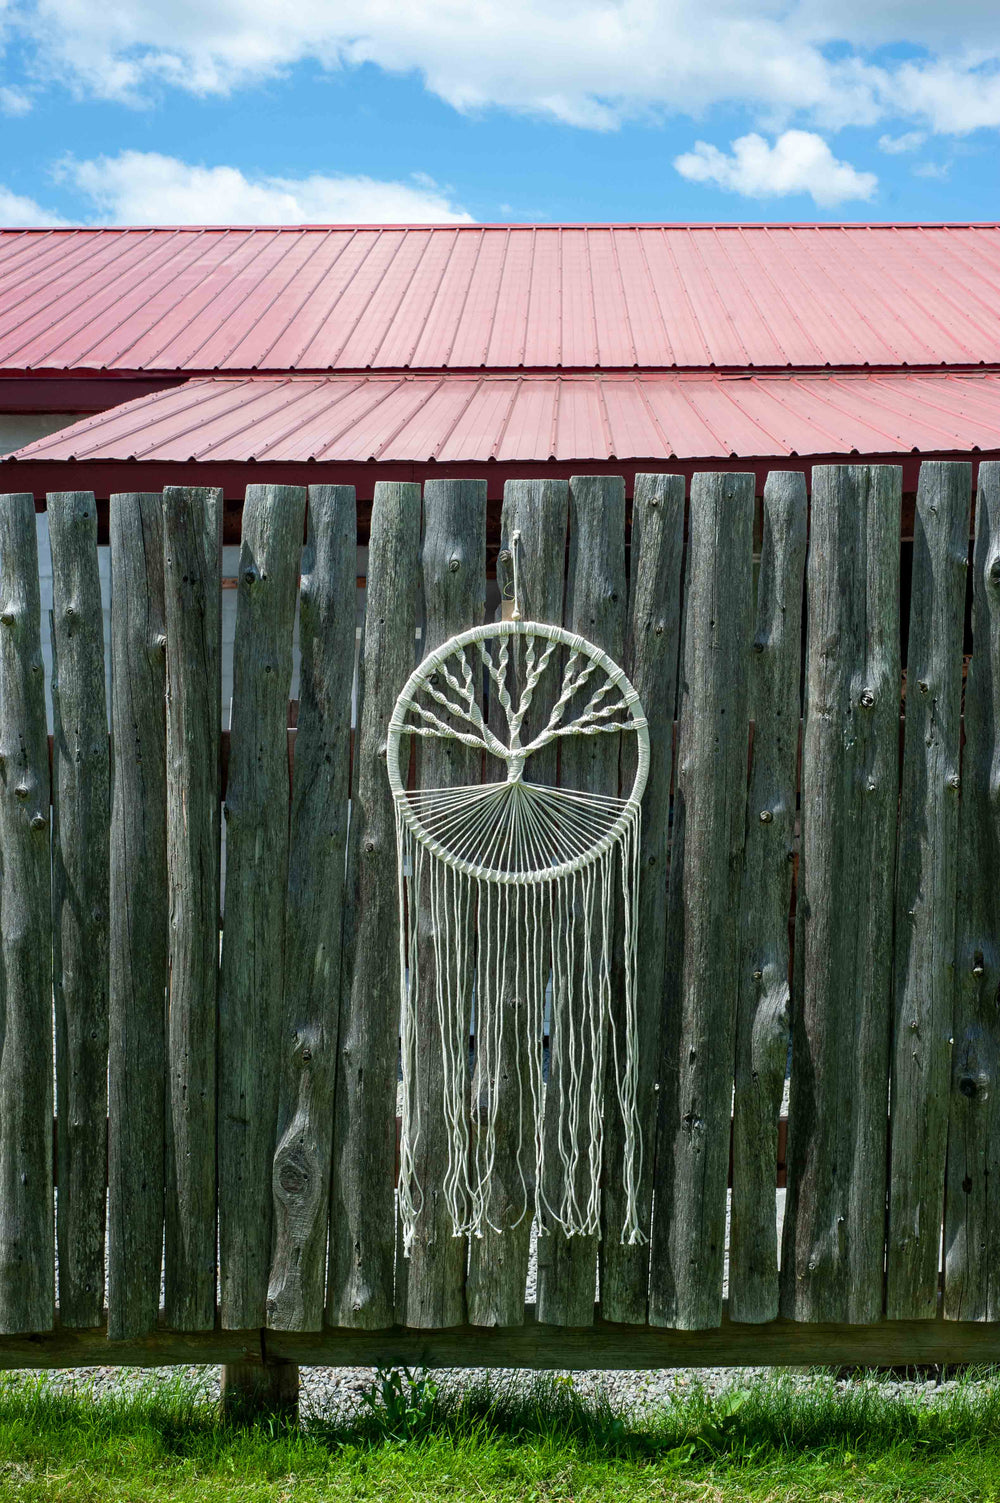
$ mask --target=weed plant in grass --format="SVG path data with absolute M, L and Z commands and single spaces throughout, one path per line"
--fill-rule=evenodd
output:
M 1000 1500 L 1000 1375 L 972 1371 L 933 1394 L 872 1375 L 839 1382 L 833 1374 L 755 1378 L 714 1396 L 694 1381 L 661 1407 L 631 1413 L 607 1399 L 581 1400 L 570 1378 L 539 1378 L 529 1386 L 499 1377 L 466 1389 L 405 1371 L 381 1374 L 355 1412 L 292 1428 L 277 1422 L 242 1427 L 224 1424 L 191 1379 L 124 1381 L 114 1392 L 68 1391 L 43 1378 L 12 1376 L 0 1381 L 0 1499 L 90 1503 L 175 1499 L 180 1503 L 310 1500 L 546 1500 L 784 1500 Z

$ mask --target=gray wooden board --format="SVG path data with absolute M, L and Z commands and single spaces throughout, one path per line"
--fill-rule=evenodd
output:
M 605 1161 L 600 1268 L 601 1309 L 607 1320 L 644 1325 L 647 1318 L 652 1187 L 666 958 L 666 921 L 673 725 L 677 683 L 685 490 L 683 476 L 638 474 L 632 503 L 631 570 L 623 667 L 639 696 L 649 723 L 650 765 L 642 806 L 639 897 L 636 920 L 639 937 L 636 977 L 639 1075 L 637 1097 L 642 1158 L 639 1184 L 641 1244 L 622 1242 L 625 1208 L 623 1175 L 624 1134 L 614 1079 L 610 1072 L 605 1085 Z M 620 778 L 622 796 L 630 791 L 635 775 L 637 747 L 631 736 L 621 743 Z M 621 1014 L 621 986 L 615 992 L 615 1006 Z
M 471 1242 L 467 1287 L 469 1322 L 478 1326 L 511 1326 L 523 1319 L 535 1191 L 535 1124 L 531 1095 L 527 1087 L 526 974 L 517 974 L 514 966 L 503 1004 L 506 1015 L 503 1050 L 495 1077 L 489 1080 L 477 1065 L 472 1087 L 473 1125 L 496 1094 L 497 1150 L 489 1192 L 488 1213 L 490 1224 Z M 553 623 L 562 622 L 568 509 L 568 483 L 560 480 L 512 481 L 505 484 L 500 534 L 500 565 L 498 575 L 513 604 L 513 547 L 518 553 L 518 601 L 522 619 Z M 526 742 L 546 725 L 559 687 L 554 675 L 540 680 L 523 723 L 522 742 Z M 526 762 L 526 780 L 555 784 L 557 768 L 556 748 L 553 742 Z M 512 703 L 519 704 L 524 662 L 514 653 L 510 670 Z M 491 701 L 491 727 L 499 714 L 498 734 L 505 738 L 507 726 L 494 697 Z
M 328 1367 L 393 1366 L 460 1368 L 641 1371 L 674 1367 L 858 1365 L 981 1364 L 1000 1362 L 1000 1324 L 941 1320 L 881 1321 L 866 1325 L 795 1323 L 782 1319 L 763 1324 L 734 1324 L 725 1312 L 720 1326 L 701 1332 L 613 1324 L 599 1318 L 579 1329 L 542 1325 L 529 1305 L 523 1323 L 513 1328 L 458 1327 L 439 1331 L 417 1331 L 395 1327 L 373 1331 L 327 1327 L 320 1334 L 261 1330 L 174 1333 L 164 1328 L 132 1341 L 109 1342 L 104 1330 L 57 1329 L 41 1334 L 0 1339 L 0 1369 L 130 1366 L 138 1367 L 187 1366 L 270 1360 Z
M 52 862 L 53 979 L 56 1027 L 58 1185 L 59 1311 L 64 1326 L 100 1326 L 104 1308 L 107 1139 L 110 770 L 102 608 L 97 549 L 97 509 L 92 492 L 49 493 L 47 507 L 52 566 L 51 640 L 53 657 Z
M 777 1317 L 779 1295 L 774 1181 L 779 1117 L 787 1065 L 791 1016 L 788 930 L 795 840 L 797 765 L 800 718 L 801 638 L 807 516 L 805 476 L 796 472 L 772 472 L 765 483 L 763 536 L 750 685 L 754 730 L 741 893 L 738 1017 L 733 1120 L 733 1160 L 730 1243 L 730 1312 L 739 1321 L 762 1322 Z
M 112 782 L 110 862 L 108 1338 L 135 1339 L 155 1330 L 159 1308 L 164 1227 L 165 993 L 167 974 L 168 908 L 166 859 L 165 642 L 162 500 L 158 493 L 127 493 L 110 497 Z
M 1000 1029 L 997 1018 L 997 997 L 1000 986 L 1000 822 L 995 771 L 1000 740 L 1000 464 L 992 461 L 980 464 L 977 490 L 973 574 L 972 651 L 965 691 L 965 738 L 961 774 L 958 893 L 955 945 L 954 1044 L 951 1065 L 944 1241 L 945 1313 L 951 1319 L 990 1321 L 1000 1312 L 1000 1132 L 998 1082 L 1000 1075 Z
M 370 527 L 365 616 L 359 660 L 352 801 L 344 907 L 339 1029 L 334 1107 L 327 1310 L 329 1324 L 381 1328 L 394 1320 L 396 1105 L 399 1058 L 400 995 L 397 884 L 394 813 L 385 760 L 388 722 L 397 698 L 414 666 L 419 570 L 421 491 L 411 482 L 378 482 L 375 487 Z
M 442 1191 L 442 1177 L 447 1158 L 447 1129 L 442 1100 L 444 1073 L 441 1036 L 432 1012 L 436 981 L 434 939 L 428 890 L 418 894 L 418 945 L 422 1005 L 429 1010 L 418 1021 L 417 1045 L 418 1097 L 422 1129 L 413 1158 L 421 1202 L 407 1270 L 406 1325 L 422 1328 L 451 1326 L 465 1319 L 466 1241 L 455 1234 Z M 453 635 L 482 622 L 485 604 L 486 481 L 428 481 L 424 489 L 424 523 L 421 555 L 424 597 L 424 653 L 432 651 Z M 452 787 L 480 781 L 479 755 L 455 740 L 420 738 L 417 762 L 418 787 Z M 464 992 L 471 989 L 471 974 Z
M 33 495 L 23 493 L 0 496 L 0 903 L 0 999 L 3 1021 L 0 1043 L 0 1307 L 0 1332 L 49 1331 L 54 1321 L 54 1244 L 52 1143 L 52 946 L 50 869 L 50 788 L 43 665 L 41 652 L 39 575 Z
M 604 650 L 617 664 L 622 662 L 626 613 L 624 480 L 618 476 L 571 477 L 569 491 L 569 558 L 564 625 Z M 541 1319 L 556 1325 L 582 1325 L 593 1321 L 597 1257 L 596 1235 L 568 1235 L 546 1214 L 538 1241 L 538 1306 Z M 560 751 L 560 786 L 603 794 L 616 792 L 618 784 L 619 736 L 601 735 L 567 737 Z M 560 1049 L 558 1022 L 554 1018 L 546 1099 L 543 1177 L 546 1201 L 551 1207 L 562 1203 L 563 1169 L 558 1153 L 556 1101 L 568 1089 L 570 1065 L 568 1051 Z M 592 1059 L 582 1079 L 582 1096 L 604 1089 L 599 1058 Z M 588 1124 L 580 1122 L 580 1176 L 586 1176 L 591 1145 Z M 581 903 L 576 911 L 578 965 L 584 965 L 585 927 Z M 585 1204 L 582 1177 L 577 1198 Z M 602 1026 L 602 1040 L 607 1041 L 607 1021 Z
M 801 779 L 802 833 L 798 893 L 802 991 L 795 1004 L 786 1205 L 781 1274 L 781 1313 L 802 1321 L 871 1322 L 883 1311 L 888 1083 L 900 692 L 899 581 L 901 470 L 892 466 L 822 466 L 813 471 L 807 598 L 806 697 Z
M 216 1272 L 216 1064 L 220 894 L 221 578 L 222 490 L 169 486 L 164 492 L 164 572 L 166 629 L 167 849 L 169 904 L 169 972 L 167 1041 L 165 1245 L 165 1307 L 170 1325 L 177 1330 L 213 1329 L 215 1322 Z
M 751 655 L 754 480 L 753 475 L 700 473 L 692 479 L 684 609 L 685 614 L 678 720 L 678 749 L 670 887 L 672 950 L 667 954 L 671 978 L 660 1080 L 661 1090 L 650 1273 L 650 1321 L 693 1330 L 717 1325 L 721 1319 L 727 1188 L 737 1002 L 739 881 L 744 840 L 747 785 L 749 660 Z
M 264 1324 L 272 1247 L 272 1168 L 277 1119 L 289 833 L 288 701 L 292 662 L 292 635 L 306 496 L 301 486 L 256 485 L 247 487 L 238 578 L 232 722 L 225 813 L 227 824 L 227 874 L 219 1001 L 219 1087 L 218 1094 L 220 1315 L 224 1329 Z
M 964 627 L 971 500 L 971 467 L 968 463 L 926 462 L 921 465 L 915 510 L 904 745 L 898 838 L 895 943 L 895 1018 L 891 1102 L 890 1210 L 887 1255 L 887 1314 L 894 1319 L 931 1318 L 937 1309 L 947 1136 L 955 973 L 956 888 L 959 845 L 959 771 Z
M 357 546 L 355 488 L 323 485 L 309 488 L 308 527 L 302 562 L 299 633 L 301 656 L 299 704 L 294 758 L 285 935 L 284 1010 L 276 1151 L 273 1169 L 275 1235 L 267 1304 L 269 1326 L 285 1329 L 322 1329 L 329 1217 L 333 1106 L 341 974 L 341 934 L 347 830 L 352 685 L 355 659 Z

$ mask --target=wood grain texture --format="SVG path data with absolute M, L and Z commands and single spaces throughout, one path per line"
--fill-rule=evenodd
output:
M 725 1311 L 719 1328 L 696 1332 L 613 1324 L 599 1318 L 579 1329 L 541 1325 L 529 1305 L 522 1323 L 513 1328 L 460 1327 L 437 1331 L 408 1330 L 398 1327 L 370 1331 L 328 1327 L 320 1333 L 293 1333 L 262 1330 L 173 1333 L 161 1325 L 150 1335 L 125 1342 L 109 1342 L 104 1329 L 74 1330 L 59 1326 L 45 1334 L 0 1337 L 0 1370 L 75 1367 L 201 1365 L 271 1360 L 328 1366 L 384 1366 L 645 1371 L 680 1366 L 709 1366 L 902 1365 L 1000 1362 L 1000 1324 L 941 1320 L 881 1321 L 867 1325 L 797 1323 L 781 1319 L 763 1324 L 734 1324 Z
M 802 995 L 796 1001 L 791 1082 L 789 1164 L 781 1275 L 781 1312 L 795 1320 L 870 1323 L 883 1311 L 888 1081 L 900 693 L 899 586 L 901 470 L 891 466 L 826 466 L 814 468 L 807 590 L 806 698 L 802 764 L 802 840 L 799 872 L 797 945 L 802 963 Z
M 745 831 L 747 783 L 749 661 L 751 656 L 754 476 L 702 473 L 692 479 L 678 722 L 678 750 L 670 888 L 673 984 L 664 1033 L 650 1284 L 650 1322 L 691 1330 L 716 1326 L 721 1319 L 729 1134 L 737 1006 L 739 882 Z
M 215 1323 L 216 1269 L 216 1064 L 220 898 L 221 572 L 222 491 L 208 488 L 169 487 L 164 490 L 164 575 L 166 635 L 167 850 L 169 903 L 169 972 L 167 1040 L 165 1247 L 165 1306 L 171 1327 L 181 1330 L 212 1329 Z
M 739 983 L 733 1127 L 733 1185 L 731 1205 L 729 1292 L 732 1318 L 746 1322 L 764 1322 L 777 1317 L 779 1296 L 774 1183 L 778 1125 L 788 1058 L 791 1018 L 789 974 L 789 916 L 794 854 L 800 703 L 802 609 L 807 527 L 806 485 L 803 473 L 774 471 L 765 483 L 762 548 L 750 685 L 754 730 L 741 893 Z
M 287 725 L 296 590 L 305 516 L 305 488 L 257 484 L 246 489 L 238 582 L 231 745 L 226 801 L 227 874 L 219 1001 L 219 1082 L 218 1093 L 220 1314 L 223 1328 L 238 1329 L 264 1324 L 272 1247 L 272 1165 L 276 1139 L 289 838 L 289 779 Z
M 949 1319 L 990 1321 L 1000 1312 L 1000 1129 L 998 1087 L 1000 1076 L 1000 1028 L 997 1017 L 997 997 L 1000 986 L 1000 811 L 995 770 L 1000 742 L 1000 464 L 994 461 L 979 465 L 973 558 L 972 654 L 965 690 L 965 739 L 961 775 L 958 891 L 955 954 L 954 1014 L 944 1232 L 945 1312 Z
M 510 1326 L 523 1320 L 535 1192 L 535 1123 L 524 1058 L 527 1045 L 526 966 L 518 976 L 514 965 L 503 1004 L 507 1017 L 498 1069 L 491 1080 L 477 1064 L 472 1087 L 473 1122 L 489 1109 L 491 1098 L 497 1101 L 497 1153 L 493 1164 L 487 1227 L 470 1245 L 467 1294 L 469 1322 L 478 1326 Z M 520 614 L 524 620 L 559 623 L 563 618 L 569 485 L 564 481 L 507 481 L 501 517 L 499 577 L 503 586 L 513 591 L 513 547 L 517 547 Z M 546 725 L 558 690 L 554 675 L 541 680 L 523 723 L 522 740 L 525 744 Z M 556 745 L 552 743 L 526 762 L 526 780 L 555 784 L 557 780 Z M 519 704 L 524 665 L 515 653 L 511 668 L 511 695 L 513 704 Z M 499 735 L 506 737 L 506 720 L 494 697 L 490 709 L 501 720 Z M 522 1185 L 519 1155 L 527 1184 Z
M 110 1340 L 133 1340 L 155 1330 L 160 1300 L 164 1217 L 165 1011 L 169 917 L 166 860 L 165 653 L 162 498 L 158 493 L 127 493 L 110 497 L 112 717 L 112 799 L 110 860 L 109 1081 L 108 1174 L 109 1183 L 108 1330 Z
M 1000 1359 L 1000 1324 L 957 1323 L 941 1319 L 917 1322 L 880 1321 L 866 1325 L 792 1323 L 781 1318 L 765 1324 L 734 1324 L 725 1308 L 719 1325 L 701 1332 L 611 1324 L 598 1317 L 578 1329 L 537 1323 L 535 1310 L 529 1306 L 523 1323 L 508 1329 L 461 1328 L 437 1332 L 393 1331 L 364 1333 L 328 1330 L 320 1336 L 265 1335 L 268 1352 L 302 1364 L 513 1368 L 644 1371 L 675 1367 L 721 1366 L 900 1365 L 968 1361 L 991 1362 Z
M 441 1189 L 441 1172 L 447 1160 L 447 1128 L 443 1108 L 443 1060 L 440 1033 L 430 1012 L 419 1022 L 417 1044 L 418 1104 L 422 1129 L 414 1157 L 416 1179 L 423 1196 L 415 1228 L 406 1280 L 406 1324 L 420 1329 L 455 1325 L 465 1319 L 466 1239 L 455 1235 Z M 424 599 L 424 654 L 433 651 L 452 635 L 482 623 L 485 605 L 486 481 L 430 481 L 424 487 L 424 519 L 421 555 Z M 452 787 L 480 781 L 480 756 L 457 741 L 420 737 L 417 760 L 418 787 Z M 432 1006 L 436 982 L 434 939 L 428 891 L 419 894 L 418 939 L 422 1000 Z
M 302 564 L 299 635 L 301 658 L 298 725 L 295 747 L 285 931 L 284 1011 L 276 1152 L 273 1165 L 275 1234 L 267 1303 L 267 1324 L 280 1329 L 318 1330 L 322 1328 L 329 1220 L 333 1108 L 341 976 L 341 919 L 343 910 L 350 760 L 351 697 L 355 658 L 357 553 L 354 487 L 323 485 L 309 488 L 308 529 Z
M 382 1328 L 394 1321 L 394 1284 L 396 1121 L 400 1018 L 397 887 L 394 810 L 386 769 L 387 726 L 397 697 L 414 667 L 419 573 L 421 490 L 414 482 L 377 482 L 373 500 L 367 574 L 366 606 L 358 670 L 356 736 L 343 927 L 343 951 L 334 1115 L 327 1310 L 330 1325 Z
M 898 835 L 895 944 L 895 1018 L 891 1097 L 890 1211 L 887 1256 L 887 1314 L 894 1319 L 930 1319 L 937 1309 L 944 1192 L 955 977 L 955 909 L 959 843 L 959 773 L 963 648 L 971 495 L 970 464 L 925 461 L 921 466 L 916 504 L 907 663 L 905 732 Z
M 53 657 L 52 860 L 53 989 L 55 1006 L 58 1137 L 58 1185 L 59 1311 L 64 1326 L 99 1326 L 104 1309 L 107 1139 L 110 774 L 103 621 L 97 549 L 97 508 L 92 492 L 49 493 L 47 507 L 52 566 L 51 636 Z
M 50 787 L 44 681 L 40 632 L 40 595 L 34 500 L 30 493 L 0 495 L 0 919 L 0 1002 L 3 1008 L 0 1041 L 0 1301 L 0 1332 L 49 1331 L 54 1321 L 54 1244 L 52 1141 L 52 946 L 50 864 Z
M 616 476 L 571 477 L 569 491 L 569 558 L 564 626 L 606 651 L 619 664 L 623 656 L 627 596 L 625 573 L 625 481 Z M 538 1241 L 538 1304 L 540 1317 L 549 1324 L 576 1326 L 593 1320 L 597 1264 L 597 1236 L 568 1236 L 545 1217 Z M 562 787 L 605 794 L 618 788 L 619 735 L 597 735 L 568 737 L 561 748 L 560 783 Z M 569 1087 L 570 1056 L 559 1048 L 558 1030 L 553 1028 L 544 1131 L 544 1188 L 548 1205 L 561 1205 L 563 1169 L 558 1154 L 556 1102 Z M 591 1144 L 588 1125 L 581 1121 L 579 1144 L 581 1178 L 577 1193 L 580 1205 L 586 1200 L 583 1177 L 588 1173 Z M 601 1092 L 604 1082 L 599 1059 L 593 1059 L 581 1083 L 584 1101 L 590 1091 Z M 577 964 L 583 968 L 587 939 L 582 903 L 578 902 L 575 915 Z M 607 1041 L 606 1021 L 601 1036 Z
M 602 1312 L 607 1320 L 644 1325 L 648 1310 L 649 1244 L 661 1036 L 666 977 L 666 924 L 673 726 L 678 670 L 685 489 L 683 476 L 637 474 L 632 507 L 631 570 L 623 667 L 638 693 L 649 723 L 650 767 L 643 800 L 638 912 L 637 1003 L 639 1070 L 637 1098 L 643 1162 L 639 1182 L 641 1228 L 647 1242 L 632 1246 L 620 1240 L 625 1218 L 622 1124 L 613 1075 L 605 1083 L 605 1156 L 600 1290 Z M 620 776 L 622 795 L 629 793 L 635 776 L 637 747 L 630 736 L 621 743 Z M 615 1006 L 621 1007 L 622 992 L 616 987 Z

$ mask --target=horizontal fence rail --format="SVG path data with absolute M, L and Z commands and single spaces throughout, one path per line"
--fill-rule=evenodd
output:
M 223 730 L 221 607 L 226 506 L 220 490 L 179 487 L 111 497 L 110 699 L 107 703 L 97 504 L 85 491 L 47 497 L 52 558 L 53 731 L 48 747 L 34 497 L 0 497 L 0 1366 L 279 1361 L 632 1368 L 685 1364 L 1000 1360 L 1000 1018 L 1000 815 L 993 772 L 1000 754 L 1000 464 L 981 464 L 974 509 L 970 464 L 924 463 L 902 568 L 903 477 L 892 465 L 775 472 L 757 498 L 753 475 L 637 476 L 631 497 L 616 476 L 508 482 L 498 520 L 481 481 L 379 482 L 372 505 L 359 647 L 356 497 L 349 487 L 250 486 L 243 502 L 230 730 Z M 541 1138 L 542 1206 L 561 1202 L 567 1170 L 554 1130 L 568 1069 L 554 1044 L 537 1122 L 528 1080 L 523 973 L 504 969 L 507 1033 L 489 1066 L 469 1019 L 468 1142 L 488 1102 L 497 1142 L 484 1236 L 455 1237 L 442 1199 L 424 1197 L 406 1258 L 397 1218 L 400 942 L 394 814 L 385 761 L 388 718 L 419 654 L 507 609 L 516 546 L 521 614 L 578 631 L 625 667 L 647 711 L 651 756 L 643 807 L 638 958 L 638 1243 L 622 1244 L 625 1147 L 610 1056 L 625 1019 L 621 971 L 613 970 L 609 1036 L 595 1039 L 584 1096 L 604 1108 L 601 1235 L 574 1236 L 525 1215 L 518 1145 Z M 540 754 L 544 779 L 598 795 L 632 787 L 635 748 L 605 734 Z M 440 1037 L 431 1019 L 419 1032 L 417 1179 L 433 1185 L 446 1158 Z M 429 739 L 415 750 L 410 776 L 421 788 L 480 782 L 488 774 L 476 749 Z M 414 945 L 424 978 L 449 959 L 423 919 Z M 288 728 L 293 643 L 302 656 L 295 729 Z M 535 737 L 553 708 L 540 689 L 524 728 Z M 495 943 L 470 912 L 463 952 Z M 590 1154 L 593 1112 L 579 1122 L 581 1160 Z

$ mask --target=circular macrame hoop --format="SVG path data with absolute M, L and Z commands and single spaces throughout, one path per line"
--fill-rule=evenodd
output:
M 447 1127 L 448 1161 L 434 1190 L 443 1194 L 455 1234 L 497 1231 L 534 1212 L 542 1227 L 557 1224 L 568 1234 L 599 1234 L 605 1050 L 611 1047 L 624 1130 L 624 1175 L 627 1211 L 622 1240 L 640 1241 L 636 1188 L 642 1155 L 636 1116 L 635 966 L 641 803 L 649 766 L 648 725 L 637 694 L 621 668 L 599 647 L 562 627 L 514 619 L 470 629 L 429 653 L 403 686 L 388 727 L 387 766 L 396 812 L 400 929 L 400 967 L 403 1097 L 399 1195 L 406 1248 L 412 1243 L 423 1198 L 415 1170 L 422 1120 L 417 1029 L 435 1018 L 444 1066 L 441 1108 Z M 634 773 L 628 793 L 584 791 L 533 780 L 539 752 L 575 737 L 635 737 Z M 509 1187 L 501 1197 L 493 1194 L 501 1079 L 513 1056 L 519 1102 L 531 1093 L 534 1148 L 519 1140 L 516 1157 L 522 1195 L 512 1223 Z M 458 742 L 482 757 L 482 779 L 447 787 L 407 788 L 410 737 Z M 467 1102 L 469 1047 L 474 1021 L 476 1132 L 470 1139 Z M 543 1118 L 546 1110 L 556 1119 L 545 1135 L 558 1155 L 559 1173 L 543 1165 Z M 544 1084 L 546 1032 L 556 1093 Z M 488 721 L 480 709 L 484 686 L 491 702 Z

